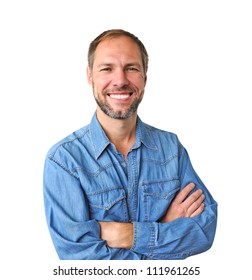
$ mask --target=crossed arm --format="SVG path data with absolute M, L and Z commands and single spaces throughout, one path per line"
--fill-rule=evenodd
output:
M 192 183 L 190 183 L 178 193 L 167 210 L 166 214 L 162 218 L 160 221 L 162 223 L 166 223 L 181 217 L 187 217 L 189 218 L 194 217 L 202 213 L 204 209 L 204 204 L 203 202 L 205 197 L 201 189 L 197 190 L 190 195 L 188 194 L 194 189 L 195 185 Z M 133 239 L 133 224 L 129 223 L 111 222 L 99 222 L 101 231 L 101 239 L 105 240 L 108 246 L 112 248 L 120 248 L 129 249 L 132 247 Z

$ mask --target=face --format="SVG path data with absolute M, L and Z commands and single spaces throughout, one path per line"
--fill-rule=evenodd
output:
M 95 52 L 94 62 L 92 71 L 88 67 L 88 80 L 93 89 L 93 93 L 99 110 L 108 116 L 115 119 L 126 119 L 137 113 L 138 106 L 143 98 L 146 81 L 146 74 L 143 69 L 141 54 L 137 44 L 132 39 L 125 36 L 122 36 L 117 38 L 107 39 L 99 44 Z

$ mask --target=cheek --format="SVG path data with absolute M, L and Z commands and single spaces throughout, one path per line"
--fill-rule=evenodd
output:
M 141 75 L 139 76 L 138 74 L 137 76 L 131 77 L 130 82 L 136 86 L 141 92 L 142 90 L 143 89 L 144 89 L 146 83 L 146 79 Z
M 139 82 L 136 84 L 134 85 L 136 86 L 138 90 L 140 95 L 142 95 L 144 92 L 145 87 L 145 83 L 142 81 L 140 82 Z
M 93 83 L 93 87 L 97 90 L 101 91 L 105 89 L 110 84 L 110 80 L 106 77 L 102 77 L 96 78 L 94 76 Z

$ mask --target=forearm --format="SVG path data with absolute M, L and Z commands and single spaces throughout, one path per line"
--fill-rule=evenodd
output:
M 95 220 L 90 220 L 86 222 L 75 222 L 71 221 L 69 224 L 65 224 L 65 228 L 64 232 L 52 227 L 51 226 L 50 231 L 52 238 L 53 242 L 60 259 L 65 260 L 128 260 L 141 259 L 141 255 L 129 250 L 119 248 L 115 248 L 109 247 L 107 243 L 100 238 L 100 228 L 98 222 Z
M 179 192 L 173 200 L 163 218 L 159 222 L 139 222 L 134 223 L 134 228 L 131 223 L 107 222 L 99 222 L 101 230 L 101 239 L 105 240 L 110 248 L 120 248 L 129 249 L 131 248 L 144 255 L 164 254 L 166 256 L 171 256 L 170 251 L 173 255 L 180 251 L 180 256 L 176 258 L 183 258 L 187 255 L 198 253 L 208 249 L 211 243 L 212 237 L 204 238 L 208 235 L 208 231 L 211 235 L 211 228 L 213 228 L 213 232 L 215 232 L 216 212 L 216 207 L 214 204 L 212 208 L 208 206 L 205 213 L 203 201 L 205 197 L 200 189 L 190 194 L 196 185 L 192 184 L 188 184 L 184 189 Z M 207 220 L 206 216 L 211 217 L 213 221 L 209 223 L 209 217 Z M 191 240 L 195 241 L 195 244 L 192 244 Z M 156 253 L 151 248 L 155 248 Z M 190 250 L 186 247 L 191 246 Z M 194 220 L 192 218 L 194 217 L 198 217 Z M 195 221 L 199 219 L 199 223 Z
M 179 218 L 166 223 L 150 222 L 119 223 L 115 222 L 99 222 L 101 229 L 101 239 L 106 240 L 108 246 L 112 248 L 119 248 L 130 249 L 136 253 L 143 255 L 147 258 L 160 259 L 183 259 L 191 255 L 194 255 L 208 250 L 211 246 L 215 235 L 217 216 L 217 204 L 213 203 L 212 205 L 207 206 L 205 210 L 199 215 L 195 217 Z
M 131 223 L 108 222 L 99 222 L 100 226 L 101 238 L 102 239 L 106 241 L 108 246 L 112 248 L 118 248 L 129 249 L 132 247 L 133 239 L 133 224 Z
M 134 222 L 134 236 L 132 250 L 153 259 L 183 259 L 189 256 L 201 253 L 209 249 L 212 245 L 215 235 L 217 216 L 217 205 L 213 204 L 205 209 L 201 215 L 193 218 L 179 218 L 167 223 L 147 222 Z
M 70 175 L 70 173 L 63 169 L 59 165 L 52 161 L 48 160 L 45 165 L 44 188 L 44 198 L 46 217 L 49 230 L 56 250 L 60 259 L 69 260 L 85 260 L 89 259 L 93 260 L 97 259 L 101 260 L 128 259 L 140 259 L 141 255 L 129 250 L 121 249 L 116 249 L 108 247 L 105 241 L 100 238 L 100 227 L 98 222 L 94 219 L 90 219 L 88 205 L 80 183 L 78 179 Z M 71 186 L 71 195 L 69 195 L 69 186 Z

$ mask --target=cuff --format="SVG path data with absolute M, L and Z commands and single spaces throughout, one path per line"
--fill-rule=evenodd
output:
M 135 251 L 135 252 L 147 255 L 151 255 L 153 253 L 157 232 L 156 223 L 148 222 L 133 222 L 134 230 L 134 237 L 132 246 L 131 250 Z

